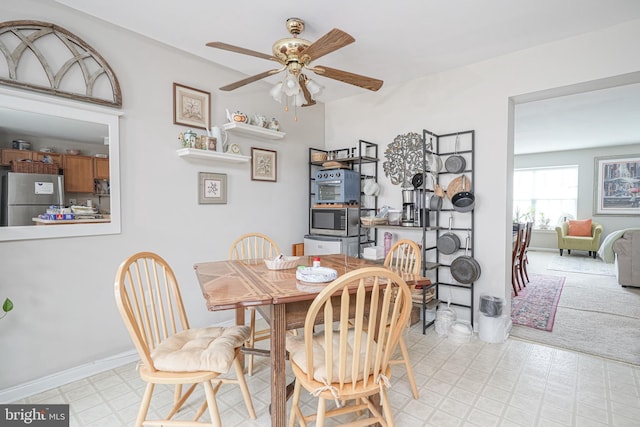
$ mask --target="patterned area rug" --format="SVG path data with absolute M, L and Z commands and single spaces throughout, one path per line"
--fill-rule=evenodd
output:
M 564 256 L 555 255 L 547 267 L 548 270 L 552 270 L 579 273 L 612 276 L 616 275 L 614 264 L 609 264 L 605 263 L 600 259 L 594 259 L 584 254 L 572 254 L 570 255 L 565 252 Z
M 530 283 L 521 291 L 519 291 L 518 296 L 512 298 L 512 307 L 511 318 L 513 323 L 516 324 L 546 331 L 552 331 L 558 304 L 566 277 L 535 274 L 529 273 Z

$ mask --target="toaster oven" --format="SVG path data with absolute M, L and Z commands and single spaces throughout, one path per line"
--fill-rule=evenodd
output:
M 355 171 L 347 169 L 334 169 L 330 170 L 322 170 L 317 172 L 315 176 L 315 200 L 316 204 L 355 204 L 359 203 L 360 197 L 360 174 Z

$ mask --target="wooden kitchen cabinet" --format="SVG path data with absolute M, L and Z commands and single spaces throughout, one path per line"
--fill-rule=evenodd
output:
M 8 149 L 1 149 L 1 161 L 2 165 L 10 165 L 10 161 L 32 160 L 34 152 L 26 150 Z
M 94 158 L 86 156 L 81 156 L 65 155 L 63 158 L 64 180 L 65 184 L 65 191 L 71 192 L 94 193 Z
M 94 179 L 110 179 L 109 170 L 109 158 L 94 158 Z
M 52 153 L 34 152 L 32 158 L 34 161 L 38 161 L 42 162 L 45 157 L 48 157 L 52 162 L 61 166 L 62 166 L 63 162 L 63 158 L 62 154 Z

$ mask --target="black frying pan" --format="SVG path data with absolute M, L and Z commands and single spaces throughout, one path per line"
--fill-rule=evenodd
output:
M 415 174 L 412 179 L 412 184 L 416 190 L 422 187 L 422 186 L 424 182 L 424 178 L 423 173 L 417 173 L 419 174 Z
M 462 191 L 456 193 L 451 200 L 454 210 L 461 212 L 468 212 L 474 209 L 475 203 L 475 197 L 473 193 L 466 190 L 466 176 L 462 174 Z

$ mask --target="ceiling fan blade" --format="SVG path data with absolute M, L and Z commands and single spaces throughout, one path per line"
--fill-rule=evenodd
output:
M 312 44 L 302 52 L 303 63 L 305 61 L 304 57 L 308 55 L 309 58 L 306 63 L 313 61 L 325 55 L 341 48 L 355 42 L 355 39 L 347 33 L 341 30 L 334 28 Z
M 337 80 L 373 91 L 377 91 L 383 84 L 382 80 L 377 79 L 340 70 L 324 66 L 317 66 L 310 69 L 321 76 Z
M 278 62 L 282 62 L 279 59 L 271 55 L 263 54 L 263 53 L 240 47 L 221 42 L 210 42 L 205 45 L 211 47 L 216 48 L 233 52 L 247 55 Z
M 316 104 L 316 102 L 313 98 L 306 85 L 307 79 L 305 75 L 301 73 L 299 76 L 299 81 L 300 87 L 302 91 L 306 101 L 306 103 L 301 106 L 304 107 L 311 106 Z
M 272 69 L 256 75 L 252 76 L 246 78 L 225 86 L 219 88 L 220 90 L 227 91 L 231 91 L 253 82 L 260 80 L 267 77 L 278 73 L 282 71 L 282 69 Z

